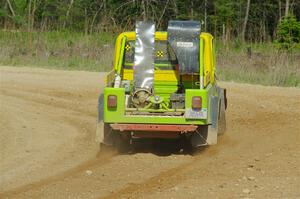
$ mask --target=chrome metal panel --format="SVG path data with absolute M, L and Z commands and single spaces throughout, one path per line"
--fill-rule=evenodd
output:
M 186 109 L 185 114 L 185 118 L 190 119 L 207 119 L 207 109 L 205 108 L 201 108 L 203 109 L 199 111 L 191 109 Z
M 208 145 L 213 145 L 217 143 L 218 125 L 218 119 L 219 101 L 219 97 L 215 96 L 211 96 L 210 100 L 211 102 L 210 106 L 211 112 L 211 125 L 208 126 L 208 128 L 207 141 Z
M 201 29 L 200 22 L 196 21 L 169 21 L 168 28 L 168 41 L 170 45 L 174 51 L 177 57 L 179 65 L 179 70 L 180 74 L 185 74 L 198 73 L 200 69 L 199 62 L 199 41 L 200 33 Z
M 153 86 L 154 72 L 154 63 L 155 55 L 154 57 L 155 37 L 155 24 L 151 22 L 150 22 L 141 21 L 136 23 L 136 40 L 135 44 L 134 65 L 134 89 L 136 90 L 141 88 L 151 90 Z

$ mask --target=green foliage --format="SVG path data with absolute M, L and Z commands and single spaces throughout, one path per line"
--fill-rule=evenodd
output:
M 251 0 L 249 15 L 245 34 L 246 44 L 240 37 L 245 17 L 247 0 L 146 0 L 21 0 L 0 0 L 0 65 L 33 66 L 74 70 L 81 70 L 104 71 L 110 69 L 113 56 L 113 44 L 116 34 L 123 31 L 134 30 L 136 20 L 151 20 L 156 22 L 157 30 L 166 30 L 169 20 L 180 19 L 205 21 L 205 12 L 207 18 L 206 31 L 214 34 L 219 62 L 219 79 L 275 85 L 300 86 L 299 66 L 300 40 L 300 27 L 299 23 L 300 17 L 300 3 L 290 3 L 289 12 L 296 14 L 283 19 L 278 26 L 279 20 L 284 11 L 285 0 Z M 292 53 L 284 50 L 279 52 L 275 49 L 273 44 L 275 32 L 277 33 L 276 44 L 283 49 L 293 49 Z M 246 47 L 253 49 L 252 58 L 247 57 Z M 13 13 L 7 3 L 10 1 Z M 283 53 L 279 59 L 276 53 Z M 33 28 L 28 27 L 32 22 Z
M 278 45 L 279 43 L 280 48 L 292 49 L 293 48 L 300 48 L 300 21 L 296 21 L 298 20 L 293 15 L 289 15 L 282 20 L 278 26 L 277 31 L 277 39 L 276 41 Z
M 21 16 L 19 15 L 15 15 L 17 16 L 12 17 L 12 19 L 14 22 L 18 27 L 23 26 L 25 23 L 26 25 L 26 23 L 25 19 Z
M 7 10 L 6 10 L 2 8 L 0 8 L 0 17 L 4 17 L 8 16 L 8 14 Z
M 205 21 L 205 12 L 206 14 L 206 31 L 212 33 L 217 37 L 221 37 L 227 41 L 231 41 L 240 36 L 244 21 L 247 3 L 247 0 L 177 0 L 72 0 L 4 0 L 0 0 L 0 28 L 4 26 L 6 29 L 15 28 L 24 30 L 28 29 L 29 20 L 31 19 L 29 9 L 31 7 L 31 14 L 34 15 L 33 26 L 34 30 L 48 31 L 65 29 L 73 31 L 78 31 L 87 33 L 100 32 L 119 32 L 134 29 L 136 20 L 152 20 L 156 22 L 158 30 L 166 29 L 169 19 L 175 19 L 194 20 Z M 256 0 L 251 0 L 248 22 L 246 28 L 245 37 L 246 41 L 261 42 L 273 40 L 274 33 L 276 29 L 279 19 L 284 7 L 285 1 L 281 0 L 266 0 L 262 1 Z M 290 4 L 290 12 L 295 14 L 297 19 L 300 20 L 300 12 L 295 12 L 300 9 L 300 4 Z M 7 2 L 11 3 L 12 10 L 14 10 L 14 17 Z

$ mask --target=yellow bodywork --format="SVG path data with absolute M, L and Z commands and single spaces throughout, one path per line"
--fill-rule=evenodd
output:
M 204 46 L 203 45 L 204 68 L 203 73 L 204 79 L 204 86 L 210 83 L 213 83 L 214 81 L 215 65 L 213 47 L 213 37 L 211 34 L 202 32 L 200 36 L 200 40 L 203 40 Z M 124 32 L 119 35 L 116 41 L 115 51 L 114 64 L 114 70 L 117 71 L 119 63 L 120 57 L 121 48 L 123 39 L 125 38 L 130 41 L 131 40 L 135 40 L 136 36 L 135 37 L 135 32 Z M 158 81 L 178 81 L 179 77 L 178 71 L 174 70 L 155 70 L 154 75 L 154 79 Z M 122 69 L 122 79 L 133 80 L 133 69 Z M 167 40 L 167 32 L 155 32 L 155 41 L 163 41 Z M 183 75 L 182 80 L 189 80 L 190 75 Z

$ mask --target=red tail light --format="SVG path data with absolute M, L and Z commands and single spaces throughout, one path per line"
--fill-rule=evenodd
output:
M 199 96 L 194 96 L 192 99 L 192 108 L 195 109 L 202 109 L 202 98 Z
M 107 99 L 107 107 L 109 108 L 113 108 L 117 107 L 117 96 L 113 95 L 109 95 Z

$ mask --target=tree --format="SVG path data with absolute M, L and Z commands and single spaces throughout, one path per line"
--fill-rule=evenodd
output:
M 243 42 L 245 39 L 245 35 L 248 19 L 250 7 L 250 1 L 252 0 L 247 0 L 247 5 L 245 15 L 243 26 L 241 37 Z
M 287 17 L 289 13 L 289 0 L 286 0 L 285 9 L 285 17 Z
M 7 2 L 9 9 L 11 12 L 13 16 L 14 17 L 15 17 L 15 13 L 13 8 L 12 7 L 11 2 L 10 4 L 10 0 L 7 0 Z
M 151 20 L 155 21 L 158 29 L 166 29 L 169 20 L 196 20 L 205 22 L 201 30 L 213 33 L 216 38 L 221 38 L 226 43 L 238 38 L 246 42 L 264 42 L 268 40 L 272 40 L 276 37 L 278 25 L 283 17 L 290 13 L 294 14 L 299 21 L 300 19 L 300 12 L 295 12 L 300 10 L 300 5 L 299 0 L 216 0 L 209 1 L 205 0 L 101 0 L 0 0 L 0 28 L 11 29 L 20 29 L 31 32 L 37 30 L 44 31 L 65 29 L 67 30 L 78 31 L 88 33 L 105 31 L 108 32 L 118 32 L 128 30 L 133 30 L 137 20 Z
M 70 1 L 66 14 L 65 19 L 63 23 L 63 29 L 65 29 L 66 25 L 66 21 L 68 20 L 71 8 L 72 8 L 74 1 L 75 0 L 70 0 Z
M 278 26 L 277 31 L 277 38 L 276 42 L 279 44 L 280 48 L 292 49 L 293 48 L 300 48 L 300 21 L 296 21 L 298 20 L 292 15 L 287 15 L 289 16 L 285 17 L 284 18 Z

